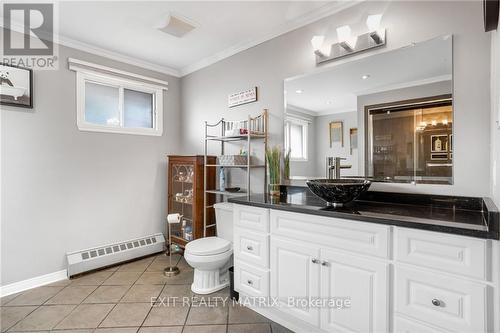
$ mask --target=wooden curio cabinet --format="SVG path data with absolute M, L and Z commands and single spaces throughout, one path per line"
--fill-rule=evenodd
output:
M 189 241 L 203 237 L 204 204 L 203 200 L 204 192 L 204 156 L 188 156 L 168 155 L 168 214 L 178 213 L 182 215 L 181 223 L 171 225 L 172 231 L 172 242 L 182 247 L 184 247 Z M 212 171 L 207 174 L 207 188 L 215 188 L 215 169 L 211 167 Z M 215 164 L 216 160 L 215 156 L 207 156 L 207 164 Z M 215 217 L 212 210 L 209 210 L 209 215 L 206 220 L 215 222 Z

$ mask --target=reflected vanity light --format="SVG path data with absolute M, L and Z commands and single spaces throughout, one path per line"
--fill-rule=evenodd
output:
M 353 36 L 351 27 L 348 25 L 344 25 L 336 28 L 338 42 L 330 45 L 328 55 L 325 51 L 324 41 L 326 36 L 313 36 L 311 41 L 316 57 L 316 64 L 318 65 L 322 63 L 334 60 L 364 51 L 382 46 L 386 44 L 386 30 L 380 28 L 382 14 L 377 14 L 373 15 L 369 15 L 366 20 L 366 25 L 368 29 L 368 32 L 357 36 Z
M 370 78 L 370 75 L 368 74 L 366 74 L 361 77 L 363 80 L 369 79 L 367 78 Z

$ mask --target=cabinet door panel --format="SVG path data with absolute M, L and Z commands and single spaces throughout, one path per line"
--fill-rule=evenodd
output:
M 301 299 L 308 301 L 319 297 L 320 270 L 319 257 L 319 247 L 300 242 L 287 240 L 276 237 L 271 237 L 271 297 L 279 299 L 280 305 L 279 309 L 311 324 L 319 326 L 319 308 L 296 303 Z M 313 264 L 313 259 L 318 261 Z M 291 303 L 290 300 L 295 301 Z
M 330 332 L 388 332 L 388 309 L 389 305 L 388 270 L 389 264 L 335 251 L 322 249 L 321 254 L 322 265 L 321 270 L 321 294 L 323 299 L 338 300 L 346 298 L 350 300 L 350 306 L 345 308 L 323 307 L 321 315 L 321 328 Z

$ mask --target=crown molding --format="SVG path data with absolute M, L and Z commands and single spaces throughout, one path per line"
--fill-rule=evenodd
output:
M 359 0 L 351 1 L 342 0 L 342 1 L 329 3 L 321 7 L 273 29 L 268 33 L 258 38 L 249 40 L 236 45 L 192 64 L 184 67 L 180 69 L 180 75 L 184 76 L 189 74 L 227 58 L 262 43 L 294 30 L 312 23 L 358 4 L 367 0 Z
M 54 34 L 53 39 L 55 44 L 61 45 L 78 50 L 107 58 L 113 60 L 145 69 L 176 77 L 181 77 L 179 70 L 173 68 L 160 65 L 116 52 L 105 49 L 58 34 Z M 11 26 L 8 29 L 20 33 L 24 33 L 24 26 L 16 22 L 12 22 Z M 0 20 L 0 27 L 7 29 L 5 26 L 3 20 Z
M 58 39 L 59 44 L 68 47 L 83 51 L 124 63 L 146 69 L 172 76 L 177 77 L 181 77 L 179 70 L 173 68 L 160 65 L 139 59 L 95 46 L 79 41 L 60 35 L 59 34 Z
M 394 84 L 384 86 L 355 92 L 354 94 L 357 96 L 361 96 L 366 95 L 383 92 L 393 90 L 408 88 L 440 82 L 450 81 L 454 80 L 451 74 L 447 74 L 445 75 L 437 76 L 424 79 Z
M 109 50 L 96 46 L 59 34 L 54 38 L 57 43 L 64 46 L 93 54 L 131 65 L 176 77 L 181 77 L 189 74 L 227 58 L 279 36 L 312 23 L 358 4 L 367 0 L 356 0 L 352 1 L 344 0 L 329 3 L 294 19 L 273 29 L 268 33 L 257 38 L 248 40 L 221 51 L 185 67 L 178 69 L 161 65 L 143 60 L 117 52 Z M 13 24 L 12 30 L 23 33 L 25 28 L 17 24 Z M 4 23 L 0 21 L 0 27 Z

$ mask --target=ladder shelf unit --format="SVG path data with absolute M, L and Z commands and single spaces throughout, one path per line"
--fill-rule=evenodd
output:
M 210 124 L 205 120 L 204 151 L 204 172 L 206 176 L 210 169 L 217 171 L 222 167 L 228 170 L 239 169 L 246 173 L 246 188 L 242 191 L 234 192 L 224 191 L 208 185 L 205 176 L 204 189 L 204 231 L 203 238 L 210 234 L 215 236 L 215 223 L 207 224 L 207 221 L 215 221 L 215 218 L 207 218 L 207 216 L 214 216 L 213 203 L 217 201 L 217 197 L 223 198 L 224 197 L 234 196 L 251 195 L 251 173 L 255 170 L 264 170 L 264 186 L 263 193 L 267 192 L 267 162 L 265 157 L 268 141 L 268 110 L 264 109 L 262 113 L 255 117 L 248 116 L 245 120 L 228 121 L 223 118 L 214 124 Z M 246 150 L 247 154 L 246 165 L 230 165 L 220 164 L 218 160 L 215 164 L 208 162 L 209 142 L 214 142 L 219 145 L 220 156 L 225 155 L 225 145 L 235 143 L 241 142 L 246 144 Z M 263 146 L 263 154 L 262 158 L 263 164 L 252 164 L 251 151 L 254 141 L 260 141 Z M 209 200 L 208 196 L 214 196 L 213 200 Z M 234 135 L 234 131 L 238 131 L 239 134 Z M 217 134 L 209 133 L 214 132 L 221 131 Z M 215 172 L 217 178 L 219 173 Z

